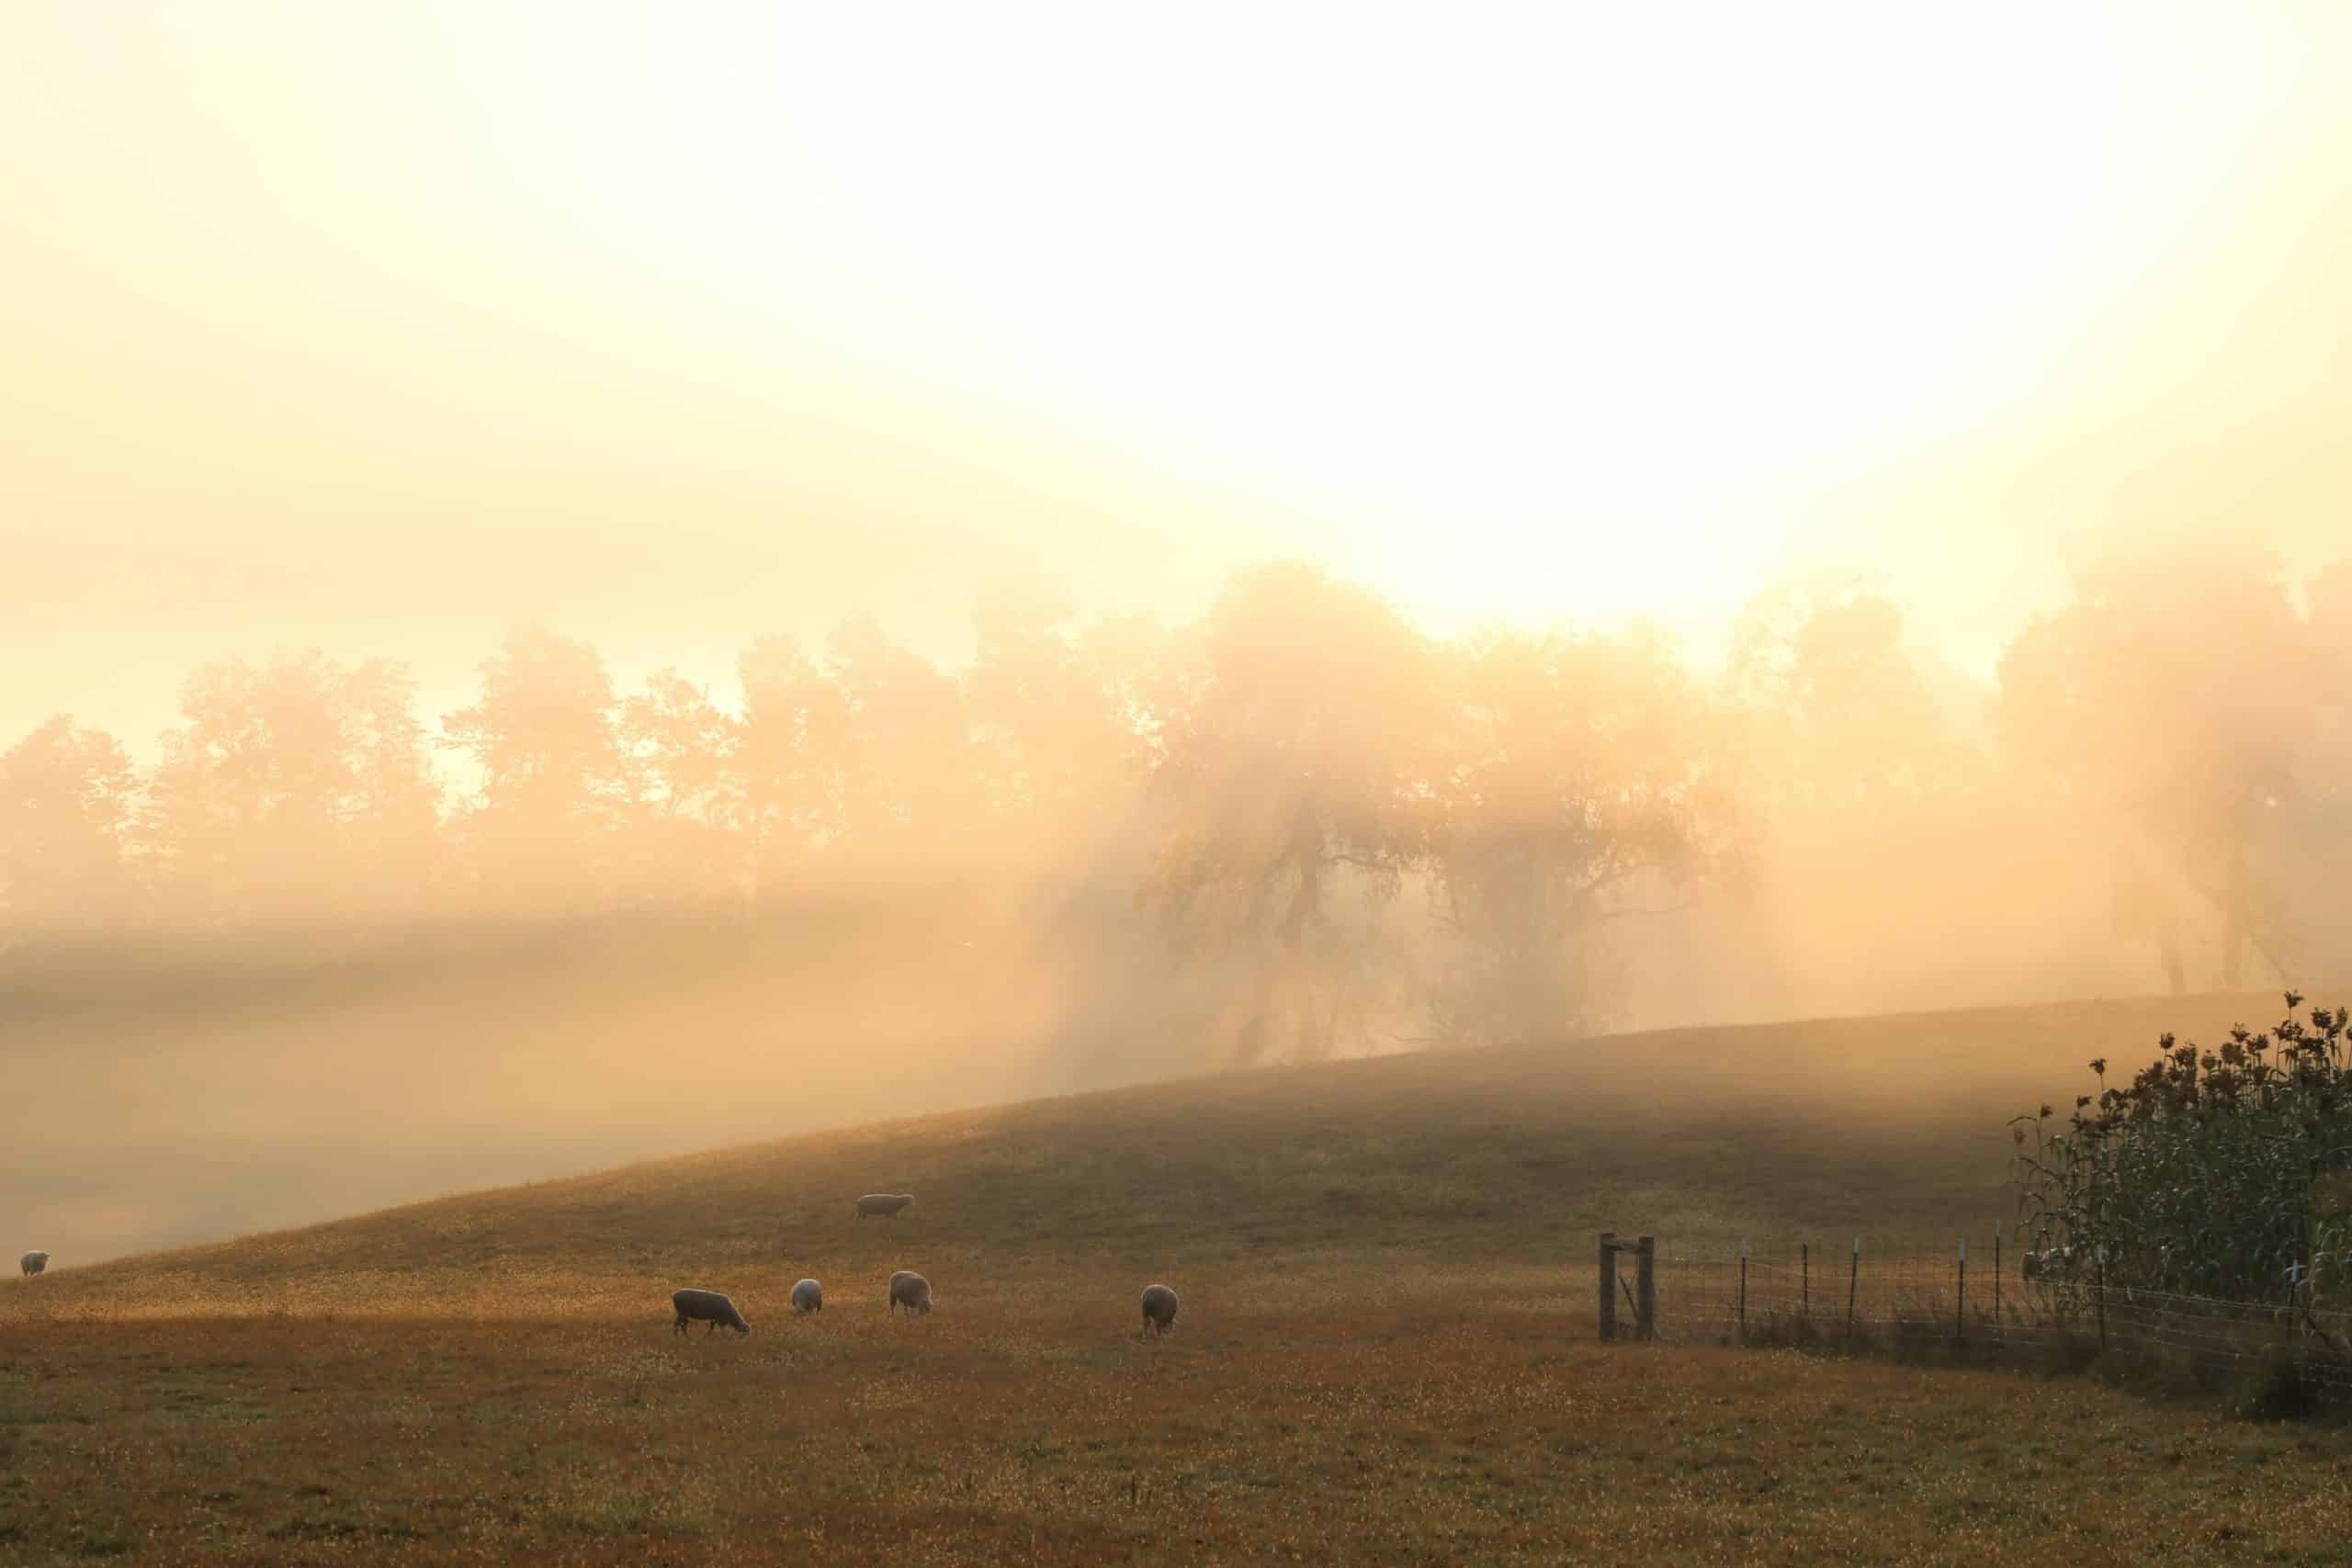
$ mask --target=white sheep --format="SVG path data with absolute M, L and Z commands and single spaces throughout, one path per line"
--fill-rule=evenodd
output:
M 912 1194 L 869 1193 L 857 1198 L 855 1205 L 855 1217 L 859 1222 L 871 1214 L 895 1220 L 899 1213 L 914 1201 Z
M 814 1278 L 804 1278 L 796 1283 L 791 1292 L 791 1305 L 796 1314 L 822 1311 L 821 1285 Z
M 685 1334 L 690 1320 L 708 1322 L 711 1333 L 723 1324 L 747 1336 L 751 1327 L 727 1294 L 716 1291 L 688 1288 L 674 1292 L 673 1299 L 676 1315 L 673 1333 Z
M 45 1251 L 37 1250 L 25 1253 L 20 1259 L 20 1265 L 23 1274 L 28 1277 L 40 1274 L 44 1270 L 49 1260 L 49 1254 Z
M 1172 1330 L 1179 1306 L 1177 1292 L 1162 1284 L 1151 1284 L 1142 1292 L 1141 1307 L 1145 1334 L 1164 1334 Z
M 932 1286 L 923 1276 L 910 1270 L 899 1270 L 890 1277 L 888 1300 L 889 1310 L 894 1313 L 902 1305 L 911 1313 L 928 1314 L 932 1305 Z

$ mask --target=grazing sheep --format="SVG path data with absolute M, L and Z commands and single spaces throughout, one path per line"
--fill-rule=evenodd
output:
M 870 1193 L 857 1198 L 855 1207 L 855 1216 L 858 1222 L 870 1215 L 877 1215 L 894 1220 L 901 1210 L 912 1203 L 914 1200 L 911 1194 Z
M 1144 1333 L 1148 1334 L 1164 1334 L 1172 1330 L 1178 1309 L 1178 1295 L 1171 1288 L 1153 1283 L 1143 1291 L 1141 1301 Z
M 40 1274 L 44 1270 L 50 1256 L 46 1251 L 35 1250 L 25 1253 L 20 1259 L 20 1265 L 23 1274 L 28 1277 Z
M 821 1285 L 814 1278 L 804 1278 L 796 1283 L 791 1292 L 791 1305 L 796 1314 L 822 1311 Z
M 911 1313 L 929 1313 L 932 1305 L 932 1286 L 922 1275 L 908 1270 L 899 1270 L 891 1276 L 888 1288 L 888 1308 L 894 1313 L 902 1305 Z
M 712 1333 L 722 1325 L 733 1327 L 741 1334 L 749 1335 L 750 1327 L 729 1296 L 722 1292 L 688 1287 L 675 1292 L 673 1298 L 676 1314 L 673 1333 L 685 1334 L 690 1320 L 707 1321 Z

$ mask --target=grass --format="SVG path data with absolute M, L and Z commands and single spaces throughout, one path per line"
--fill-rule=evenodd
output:
M 2352 1438 L 2339 1429 L 2236 1421 L 2216 1402 L 2156 1403 L 2091 1382 L 1684 1346 L 1589 1344 L 1592 1231 L 1941 1233 L 2005 1213 L 2003 1115 L 2068 1089 L 2089 1054 L 2136 1055 L 2184 1010 L 2134 1007 L 1966 1014 L 1633 1037 L 1586 1049 L 1405 1057 L 1177 1084 L 807 1137 L 402 1208 L 333 1224 L 0 1283 L 0 1562 L 2336 1562 L 2352 1503 Z M 685 1282 L 729 1290 L 756 1332 L 673 1337 L 666 1294 Z M 939 1307 L 918 1321 L 885 1315 L 882 1283 L 897 1266 L 928 1273 Z M 1183 1293 L 1178 1334 L 1143 1341 L 1135 1298 L 1154 1279 Z M 905 1219 L 853 1223 L 850 1199 L 874 1189 L 918 1194 Z M 783 1303 L 802 1273 L 826 1280 L 826 1313 L 793 1320 Z

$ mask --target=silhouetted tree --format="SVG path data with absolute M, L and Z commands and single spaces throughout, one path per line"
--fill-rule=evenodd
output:
M 707 906 L 740 901 L 745 891 L 748 850 L 746 785 L 740 764 L 744 726 L 712 702 L 707 693 L 670 669 L 650 676 L 645 690 L 622 703 L 617 726 L 631 797 L 628 823 L 631 871 L 628 880 L 639 899 Z
M 745 693 L 745 711 L 740 750 L 754 897 L 777 893 L 808 856 L 841 840 L 843 814 L 842 750 L 849 736 L 848 701 L 788 637 L 770 636 L 761 639 L 739 660 L 739 675 Z
M 1305 1060 L 1327 1056 L 1366 1006 L 1368 923 L 1343 922 L 1335 905 L 1351 892 L 1373 910 L 1392 897 L 1427 844 L 1437 708 L 1430 647 L 1383 599 L 1307 566 L 1280 565 L 1242 573 L 1220 598 L 1202 633 L 1198 682 L 1188 701 L 1169 712 L 1158 783 L 1167 814 L 1158 858 L 1138 901 L 1165 912 L 1182 948 L 1204 942 L 1245 952 L 1256 970 L 1234 1045 L 1244 1065 L 1283 1051 Z
M 124 858 L 126 835 L 136 811 L 138 782 L 129 755 L 110 735 L 76 725 L 62 714 L 40 726 L 0 758 L 0 949 L 46 932 L 106 925 L 129 916 L 134 906 L 134 886 Z
M 481 668 L 481 697 L 476 705 L 444 716 L 444 744 L 469 756 L 479 773 L 479 787 L 458 822 L 481 893 L 491 903 L 511 905 L 546 899 L 575 911 L 604 906 L 616 882 L 616 838 L 627 804 L 627 771 L 616 730 L 616 702 L 610 678 L 594 648 L 539 626 L 517 630 Z
M 927 660 L 890 640 L 872 617 L 861 615 L 843 620 L 829 639 L 826 674 L 840 694 L 840 705 L 826 707 L 813 740 L 839 781 L 837 826 L 840 837 L 854 852 L 942 869 L 976 846 L 973 838 L 981 822 L 982 769 L 959 684 Z
M 2174 989 L 2188 985 L 2179 944 L 2181 922 L 2195 906 L 2211 910 L 2219 929 L 2221 985 L 2234 988 L 2245 983 L 2245 955 L 2252 950 L 2290 980 L 2299 967 L 2282 878 L 2297 875 L 2292 857 L 2271 852 L 2279 823 L 2312 807 L 2321 785 L 2305 766 L 2309 741 L 2340 721 L 2348 691 L 2324 679 L 2324 652 L 2279 578 L 2238 558 L 2199 553 L 2087 571 L 2078 581 L 2075 604 L 2035 623 L 2011 645 L 2001 665 L 2001 721 L 2013 755 L 2091 841 L 2108 843 L 2117 863 L 2118 919 L 2123 932 L 2153 939 Z
M 252 919 L 359 919 L 413 907 L 432 872 L 436 848 L 437 795 L 413 708 L 413 686 L 403 668 L 379 660 L 347 668 L 315 651 L 256 669 L 236 660 L 202 668 L 183 686 L 181 724 L 167 731 L 139 831 L 175 914 L 207 924 L 230 925 Z
M 1151 700 L 1143 690 L 1155 641 L 1147 624 L 1131 622 L 1093 628 L 1080 637 L 1070 634 L 1071 604 L 1065 593 L 1035 583 L 1015 581 L 984 595 L 974 615 L 978 657 L 964 683 L 989 822 L 998 831 L 1041 850 L 1092 839 L 1122 817 L 1143 782 L 1148 761 L 1141 732 Z
M 1745 759 L 1740 786 L 1753 810 L 1833 821 L 1839 832 L 1852 833 L 1872 818 L 1891 816 L 1906 820 L 1922 799 L 1955 788 L 1965 773 L 1953 728 L 1905 641 L 1905 617 L 1892 601 L 1860 591 L 1780 589 L 1758 596 L 1742 611 L 1734 632 L 1727 684 L 1738 710 L 1737 739 Z
M 1641 634 L 1620 640 L 1558 634 L 1487 636 L 1453 654 L 1447 688 L 1449 728 L 1430 888 L 1439 925 L 1464 946 L 1434 999 L 1438 1038 L 1450 1043 L 1556 1039 L 1591 1032 L 1607 1020 L 1611 991 L 1600 966 L 1602 928 L 1618 918 L 1673 907 L 1723 851 L 1731 805 L 1711 768 L 1712 704 L 1661 642 Z

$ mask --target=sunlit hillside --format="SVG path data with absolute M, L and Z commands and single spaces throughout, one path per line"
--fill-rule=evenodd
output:
M 2273 1022 L 2278 998 L 2248 994 L 1661 1032 L 1554 1047 L 1426 1053 L 1216 1077 L 856 1127 L 411 1205 L 333 1224 L 77 1269 L 69 1257 L 34 1290 L 6 1292 L 6 1312 L 107 1318 L 194 1313 L 504 1316 L 520 1291 L 535 1315 L 660 1318 L 677 1283 L 717 1281 L 773 1314 L 800 1274 L 821 1275 L 859 1302 L 902 1263 L 929 1270 L 945 1297 L 1004 1301 L 1034 1290 L 1117 1303 L 1130 1274 L 1180 1272 L 1212 1294 L 1277 1278 L 1334 1281 L 1393 1269 L 1397 1289 L 1454 1290 L 1454 1277 L 1510 1277 L 1520 1292 L 1582 1294 L 1561 1269 L 1582 1263 L 1597 1229 L 1641 1230 L 1686 1240 L 1865 1234 L 1885 1243 L 1942 1242 L 2012 1218 L 2007 1120 L 2085 1088 L 2089 1059 L 2143 1060 L 2165 1030 L 2215 1041 L 2232 1022 Z M 900 1222 L 851 1224 L 851 1199 L 871 1190 L 915 1192 L 919 1202 Z
M 2003 1117 L 2075 1085 L 2093 1052 L 2132 1061 L 2159 1031 L 2269 1018 L 2275 997 L 2211 997 L 1626 1035 L 1576 1048 L 1472 1050 L 1273 1069 L 862 1127 L 414 1205 L 317 1227 L 0 1282 L 0 1556 L 272 1565 L 345 1553 L 382 1562 L 1207 1562 L 1245 1561 L 1945 1562 L 2210 1562 L 2222 1547 L 2291 1564 L 2337 1562 L 2352 1452 L 2339 1432 L 2245 1423 L 2208 1400 L 2167 1404 L 2084 1379 L 1831 1359 L 1696 1341 L 1603 1347 L 1592 1337 L 1592 1232 L 1650 1229 L 1673 1244 L 1820 1226 L 1884 1243 L 1985 1231 L 2005 1211 Z M 673 1336 L 668 1294 L 684 1283 L 729 1291 L 752 1332 Z M 1141 1337 L 1136 1296 L 1148 1280 L 1172 1284 L 1182 1303 L 1171 1338 Z M 936 1287 L 928 1316 L 886 1313 L 884 1279 L 914 1267 Z M 873 1189 L 917 1195 L 897 1221 L 853 1219 L 853 1198 Z M 824 1311 L 795 1318 L 786 1296 L 803 1274 L 824 1281 Z

